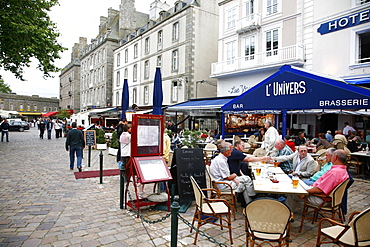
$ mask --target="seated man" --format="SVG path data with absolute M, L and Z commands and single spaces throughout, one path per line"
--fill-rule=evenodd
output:
M 289 146 L 287 145 L 286 145 L 285 141 L 281 140 L 279 140 L 275 143 L 275 147 L 278 151 L 276 157 L 283 156 L 285 156 L 293 154 L 293 152 Z M 288 173 L 293 170 L 293 161 L 291 160 L 286 160 L 288 161 L 281 162 L 279 166 L 285 173 Z
M 347 145 L 347 139 L 343 134 L 342 130 L 338 130 L 336 131 L 335 132 L 334 141 L 333 141 L 334 143 L 341 142 L 342 142 Z
M 311 185 L 315 182 L 324 174 L 331 169 L 332 165 L 331 159 L 332 157 L 332 155 L 336 149 L 334 148 L 329 148 L 326 152 L 326 159 L 327 163 L 322 167 L 320 171 L 317 172 L 311 177 L 310 178 L 303 181 L 304 183 L 310 186 Z
M 222 142 L 219 147 L 220 147 L 220 154 L 214 158 L 211 162 L 210 171 L 212 178 L 217 182 L 226 182 L 230 184 L 235 192 L 242 193 L 244 198 L 245 202 L 248 203 L 252 200 L 250 196 L 255 196 L 255 192 L 254 192 L 252 180 L 250 177 L 242 175 L 243 176 L 239 176 L 235 173 L 230 174 L 229 165 L 228 167 L 227 158 L 231 155 L 232 149 L 232 145 L 228 142 Z M 227 190 L 226 185 L 218 185 L 220 190 Z
M 322 204 L 323 200 L 321 197 L 315 196 L 311 194 L 319 194 L 323 193 L 329 195 L 334 188 L 338 185 L 344 181 L 349 178 L 345 163 L 347 159 L 347 153 L 343 150 L 336 150 L 332 155 L 331 159 L 333 164 L 331 169 L 319 178 L 313 185 L 314 186 L 306 191 L 309 193 L 307 200 L 314 205 L 318 205 Z M 299 200 L 300 197 L 302 199 L 306 196 L 288 195 L 286 202 L 287 206 L 293 211 L 294 211 Z
M 315 167 L 314 159 L 308 154 L 308 150 L 306 145 L 302 145 L 298 147 L 298 151 L 290 155 L 277 157 L 272 157 L 271 160 L 274 160 L 278 162 L 282 162 L 290 160 L 293 160 L 293 169 L 290 173 L 294 176 L 296 175 L 302 178 L 308 178 L 313 175 Z
M 298 146 L 306 144 L 305 132 L 304 134 L 304 132 L 300 132 L 299 131 L 298 136 L 295 140 L 295 145 Z
M 243 153 L 244 149 L 244 141 L 235 141 L 234 143 L 234 147 L 232 151 L 230 156 L 228 157 L 228 161 L 229 169 L 231 174 L 234 173 L 238 175 L 239 176 L 246 175 L 250 177 L 251 173 L 246 162 L 255 162 L 263 160 L 266 160 L 266 158 L 262 157 L 247 156 L 247 155 Z

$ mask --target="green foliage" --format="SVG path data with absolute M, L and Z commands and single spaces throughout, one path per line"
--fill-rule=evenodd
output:
M 113 148 L 117 149 L 119 148 L 118 139 L 118 135 L 116 131 L 115 130 L 112 134 L 112 137 L 110 143 L 110 147 Z
M 11 90 L 9 85 L 5 83 L 0 74 L 0 93 L 11 93 Z
M 202 132 L 197 130 L 192 131 L 187 129 L 186 129 L 183 134 L 184 139 L 182 139 L 182 144 L 189 147 L 190 148 L 196 148 L 197 146 L 197 142 L 200 142 L 204 140 L 204 138 L 201 138 L 201 136 Z
M 96 140 L 97 144 L 104 144 L 106 143 L 105 132 L 104 130 L 100 129 L 96 129 Z
M 70 116 L 69 112 L 65 109 L 60 109 L 62 110 L 59 110 L 57 115 L 55 116 L 59 119 L 69 118 Z
M 67 49 L 57 43 L 57 39 L 60 35 L 55 24 L 50 19 L 48 13 L 52 7 L 59 4 L 57 0 L 8 0 L 6 1 L 0 1 L 0 68 L 13 73 L 17 79 L 23 80 L 24 67 L 30 67 L 31 58 L 36 58 L 38 61 L 37 69 L 41 70 L 44 74 L 44 77 L 53 77 L 48 73 L 57 72 L 61 70 L 54 65 L 55 60 L 60 58 L 59 53 Z

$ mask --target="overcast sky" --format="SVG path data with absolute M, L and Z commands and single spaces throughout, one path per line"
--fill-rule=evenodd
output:
M 58 29 L 61 35 L 57 41 L 69 50 L 64 51 L 61 59 L 56 62 L 56 65 L 61 68 L 65 67 L 70 61 L 72 44 L 79 42 L 79 37 L 86 37 L 89 44 L 91 39 L 97 37 L 100 19 L 100 16 L 108 16 L 108 8 L 112 8 L 118 10 L 121 0 L 59 0 L 60 6 L 55 6 L 49 14 L 53 22 L 57 24 Z M 55 73 L 53 78 L 43 79 L 42 72 L 36 69 L 37 64 L 35 61 L 30 68 L 26 68 L 24 77 L 27 81 L 21 81 L 17 79 L 9 72 L 0 71 L 3 78 L 13 91 L 19 95 L 38 95 L 42 97 L 59 97 L 59 77 L 60 73 Z M 149 5 L 155 0 L 136 0 L 135 6 L 137 11 L 143 12 L 149 14 Z M 167 0 L 166 2 L 172 7 L 175 0 Z

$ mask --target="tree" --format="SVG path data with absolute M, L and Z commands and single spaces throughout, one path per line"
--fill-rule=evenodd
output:
M 41 70 L 44 73 L 44 77 L 53 77 L 49 74 L 61 70 L 54 65 L 55 60 L 60 58 L 59 53 L 67 49 L 57 43 L 57 39 L 60 35 L 56 28 L 56 26 L 50 19 L 47 12 L 54 6 L 59 4 L 57 0 L 9 0 L 5 1 L 0 1 L 0 68 L 13 73 L 17 79 L 24 80 L 23 75 L 24 71 L 24 67 L 30 67 L 31 58 L 36 58 L 38 61 L 37 69 Z
M 65 109 L 60 109 L 62 110 L 59 110 L 57 115 L 55 116 L 59 119 L 69 118 L 71 114 Z
M 9 85 L 5 83 L 0 74 L 0 93 L 10 93 L 13 91 L 11 90 Z

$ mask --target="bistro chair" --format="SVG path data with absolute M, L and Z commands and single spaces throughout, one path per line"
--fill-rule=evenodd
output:
M 319 154 L 315 159 L 319 164 L 321 168 L 324 164 L 328 163 L 327 162 L 326 157 L 326 149 L 322 149 L 325 150 Z
M 206 175 L 207 179 L 209 182 L 209 186 L 206 187 L 210 188 L 215 189 L 211 191 L 211 198 L 220 198 L 226 200 L 229 204 L 232 209 L 232 213 L 234 217 L 234 220 L 236 220 L 236 213 L 237 209 L 236 204 L 236 193 L 232 188 L 230 184 L 225 182 L 216 182 L 212 177 L 210 173 L 210 166 L 206 164 Z M 217 185 L 226 185 L 227 189 L 222 191 L 219 189 Z
M 215 152 L 218 150 L 216 145 L 211 143 L 207 143 L 206 146 L 205 146 L 203 151 L 205 163 L 206 165 L 209 164 L 210 164 L 210 162 Z
M 321 197 L 323 200 L 322 204 L 318 205 L 311 204 L 307 199 L 309 197 L 305 197 L 302 214 L 301 223 L 299 231 L 301 233 L 303 225 L 305 219 L 312 219 L 312 223 L 318 220 L 319 213 L 324 219 L 326 215 L 327 217 L 326 213 L 331 213 L 331 219 L 335 220 L 335 215 L 338 215 L 339 219 L 342 223 L 346 220 L 342 210 L 342 202 L 343 196 L 347 187 L 347 185 L 350 179 L 347 179 L 341 183 L 334 188 L 332 192 L 328 195 L 322 194 L 312 194 L 315 196 Z M 312 217 L 307 216 L 312 213 Z
M 356 212 L 352 213 L 349 219 L 349 223 L 347 224 L 340 223 L 331 219 L 327 218 L 321 219 L 319 223 L 318 229 L 318 233 L 316 246 L 321 246 L 321 244 L 329 243 L 333 243 L 344 246 L 370 246 L 370 232 L 369 228 L 370 216 L 370 208 L 368 208 L 361 212 Z M 332 226 L 324 228 L 322 226 L 324 222 L 328 222 L 332 224 Z M 326 239 L 330 239 L 330 241 L 323 242 Z
M 231 214 L 230 207 L 229 203 L 225 200 L 221 199 L 207 199 L 203 192 L 203 191 L 195 180 L 192 175 L 190 178 L 194 192 L 196 206 L 192 223 L 193 227 L 196 220 L 197 222 L 197 230 L 203 225 L 208 223 L 216 225 L 221 227 L 221 231 L 224 227 L 229 229 L 229 235 L 231 244 L 233 244 L 232 236 L 231 221 Z M 198 231 L 196 232 L 194 240 L 194 244 L 196 244 L 198 235 Z M 190 232 L 193 232 L 191 227 Z M 219 223 L 216 221 L 219 220 Z
M 268 243 L 271 247 L 271 242 L 277 242 L 279 246 L 289 246 L 290 238 L 290 225 L 294 218 L 293 214 L 290 210 L 288 206 L 276 200 L 270 199 L 259 199 L 249 203 L 243 211 L 245 218 L 246 246 L 249 246 L 249 242 L 251 242 L 251 246 L 262 246 L 264 243 Z
M 348 171 L 349 169 L 353 169 L 356 170 L 357 174 L 357 177 L 360 177 L 361 171 L 361 166 L 364 165 L 364 162 L 360 161 L 359 160 L 358 158 L 352 155 L 348 155 L 347 157 L 347 161 L 346 163 Z
M 262 157 L 266 156 L 266 152 L 263 148 L 259 148 L 257 149 L 253 152 L 253 155 L 256 157 Z

